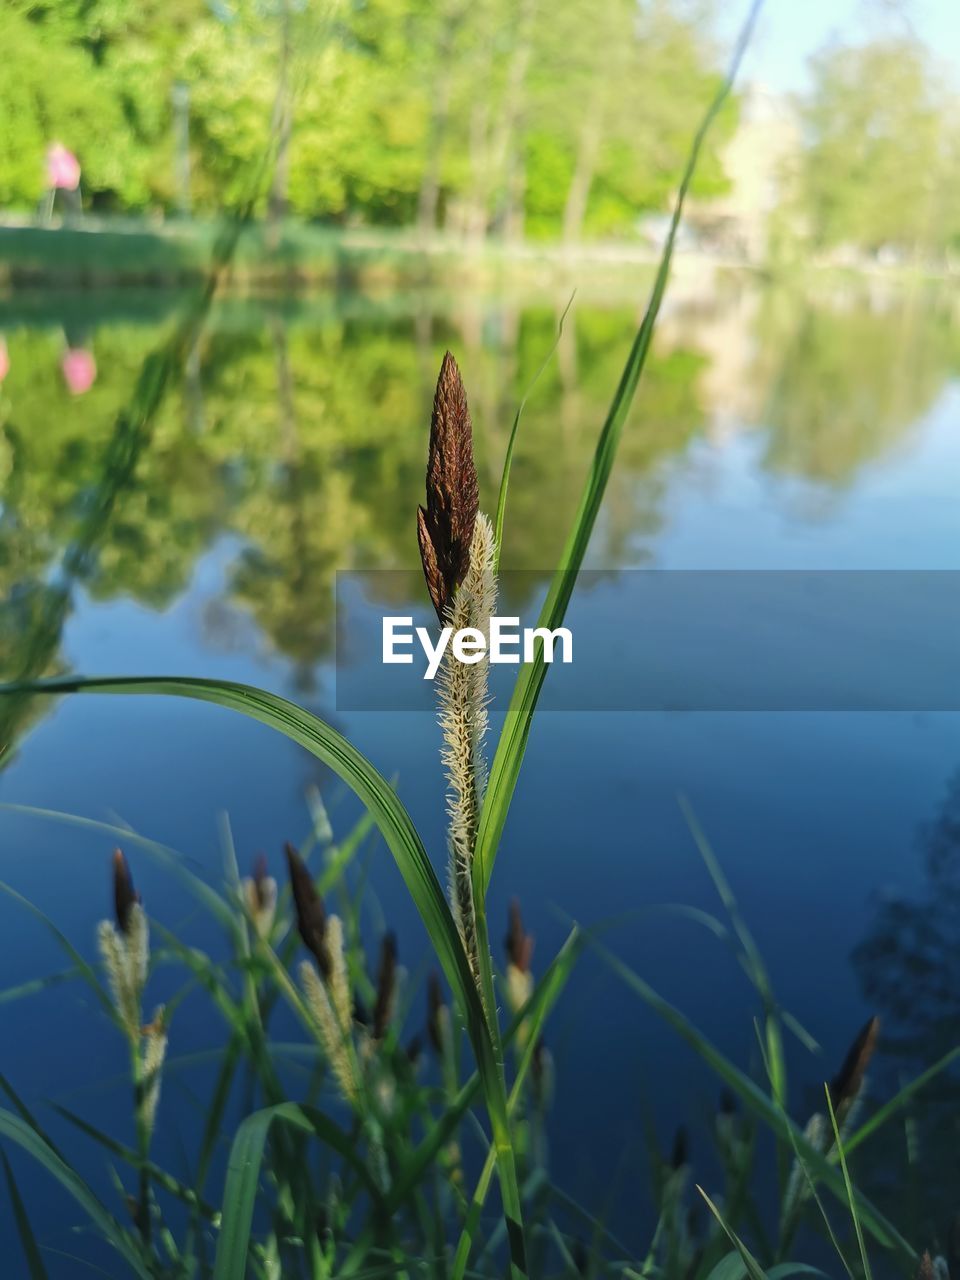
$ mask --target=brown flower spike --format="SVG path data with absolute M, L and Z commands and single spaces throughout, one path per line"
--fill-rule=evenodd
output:
M 874 1016 L 862 1028 L 848 1051 L 840 1070 L 830 1083 L 830 1100 L 839 1122 L 856 1099 L 860 1091 L 867 1068 L 875 1050 L 880 1027 L 879 1018 Z
M 505 940 L 505 948 L 509 962 L 523 973 L 529 972 L 532 957 L 534 941 L 533 937 L 525 932 L 518 899 L 514 898 L 509 905 L 508 930 Z
M 113 873 L 114 909 L 117 926 L 124 935 L 129 934 L 130 913 L 133 906 L 140 901 L 140 896 L 135 890 L 127 861 L 122 851 L 118 847 L 113 853 Z
M 433 403 L 426 480 L 426 507 L 418 507 L 418 538 L 426 583 L 439 619 L 443 624 L 445 612 L 469 567 L 470 549 L 479 503 L 478 481 L 473 457 L 472 428 L 466 394 L 458 367 L 451 353 L 447 351 L 442 362 Z
M 447 1016 L 447 1012 L 439 977 L 435 972 L 431 972 L 428 979 L 427 1001 L 428 1005 L 427 1031 L 430 1042 L 438 1056 L 442 1056 L 444 1049 L 444 1024 Z
M 325 980 L 329 978 L 331 971 L 330 955 L 326 943 L 326 914 L 323 902 L 317 892 L 307 867 L 294 847 L 288 842 L 285 847 L 298 930 L 304 944 L 314 957 L 321 974 Z
M 373 1013 L 372 1036 L 375 1041 L 381 1041 L 386 1034 L 392 1017 L 396 987 L 397 953 L 397 945 L 395 935 L 389 931 L 384 937 L 382 942 L 377 987 L 377 995 Z

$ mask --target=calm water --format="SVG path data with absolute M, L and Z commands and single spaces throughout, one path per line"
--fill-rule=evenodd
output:
M 147 354 L 163 341 L 183 300 L 165 296 L 15 298 L 0 304 L 10 366 L 1 390 L 0 651 L 4 678 L 30 671 L 207 674 L 254 682 L 292 696 L 331 718 L 391 776 L 439 862 L 444 844 L 436 727 L 428 714 L 337 713 L 332 705 L 333 586 L 336 569 L 416 566 L 415 503 L 420 500 L 431 389 L 445 345 L 458 355 L 471 396 L 485 505 L 493 508 L 500 460 L 514 410 L 551 341 L 566 298 L 352 296 L 218 303 L 152 425 L 120 450 L 116 424 Z M 609 933 L 609 944 L 743 1066 L 755 1067 L 755 997 L 730 953 L 705 929 L 653 905 L 679 902 L 722 913 L 677 807 L 678 790 L 692 800 L 754 931 L 781 1002 L 822 1044 L 821 1058 L 790 1042 L 793 1112 L 802 1119 L 864 1018 L 876 1010 L 885 1018 L 886 1050 L 871 1082 L 877 1099 L 956 1041 L 960 1025 L 960 801 L 949 789 L 960 768 L 960 715 L 587 714 L 549 714 L 536 723 L 493 884 L 491 918 L 504 921 L 510 895 L 520 896 L 542 970 L 574 916 L 589 925 L 633 912 Z M 960 568 L 960 325 L 952 299 L 931 291 L 830 290 L 815 298 L 725 284 L 706 300 L 673 302 L 629 425 L 589 556 L 592 568 Z M 314 761 L 262 728 L 212 708 L 173 701 L 90 698 L 5 707 L 0 800 L 125 823 L 188 854 L 214 880 L 221 874 L 216 815 L 228 812 L 242 863 L 308 832 L 307 790 L 318 785 L 341 835 L 357 816 L 354 803 Z M 593 959 L 586 959 L 548 1028 L 558 1074 L 550 1157 L 557 1182 L 619 1225 L 640 1250 L 649 1206 L 645 1125 L 651 1117 L 664 1145 L 681 1121 L 692 1129 L 694 1166 L 709 1183 L 711 1164 L 703 1131 L 718 1091 L 695 1057 Z M 513 475 L 503 563 L 534 572 L 554 563 L 639 311 L 636 300 L 596 297 L 586 288 L 526 412 Z M 122 1050 L 74 985 L 0 1007 L 3 1072 L 33 1106 L 59 1100 L 127 1139 Z M 2 878 L 35 902 L 87 953 L 106 903 L 110 835 L 0 810 Z M 364 913 L 371 940 L 387 920 L 415 974 L 425 961 L 425 939 L 385 850 L 370 853 Z M 918 1108 L 925 1164 L 943 1195 L 919 1195 L 922 1244 L 949 1223 L 957 1109 Z M 4 989 L 64 964 L 41 924 L 8 899 L 0 902 Z M 158 1155 L 179 1171 L 195 1140 L 207 1077 L 184 1067 L 166 1082 Z M 149 913 L 200 945 L 216 946 L 168 876 L 129 849 Z M 23 1189 L 52 1245 L 100 1257 L 70 1234 L 78 1214 L 23 1160 L 16 1161 Z M 221 1033 L 200 996 L 179 1010 L 171 1052 L 177 1057 L 220 1044 Z M 69 1155 L 112 1197 L 101 1154 L 50 1120 Z M 881 1159 L 900 1160 L 901 1131 L 863 1168 L 882 1199 Z

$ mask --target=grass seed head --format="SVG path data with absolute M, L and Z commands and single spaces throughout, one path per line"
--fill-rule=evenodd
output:
M 443 359 L 435 393 L 431 423 L 426 480 L 426 507 L 418 507 L 418 539 L 427 587 L 441 623 L 457 588 L 465 577 L 470 560 L 470 549 L 479 503 L 478 480 L 473 456 L 472 427 L 465 390 L 456 361 L 448 350 Z
M 328 979 L 331 971 L 331 961 L 326 939 L 327 921 L 324 905 L 316 889 L 307 867 L 293 845 L 287 842 L 285 849 L 296 916 L 298 931 L 304 944 L 314 957 L 324 979 Z
M 532 936 L 526 933 L 523 924 L 519 901 L 516 897 L 510 902 L 508 921 L 508 929 L 505 940 L 505 947 L 509 962 L 523 973 L 529 972 L 532 957 L 534 941 Z
M 393 1013 L 397 981 L 397 945 L 395 935 L 391 932 L 387 932 L 382 940 L 378 975 L 376 1000 L 373 1013 L 372 1030 L 373 1039 L 378 1041 L 383 1039 L 389 1027 Z
M 840 1070 L 830 1083 L 829 1088 L 831 1102 L 839 1123 L 849 1111 L 859 1095 L 867 1068 L 876 1048 L 880 1025 L 878 1017 L 874 1016 L 863 1026 L 847 1052 Z
M 135 891 L 128 863 L 122 851 L 118 847 L 113 853 L 113 879 L 114 913 L 117 926 L 124 935 L 129 932 L 132 906 L 140 901 L 139 894 Z
M 255 862 L 252 876 L 246 878 L 241 882 L 247 910 L 258 935 L 265 939 L 270 935 L 275 919 L 278 896 L 278 887 L 275 878 L 269 875 L 265 856 L 260 853 Z

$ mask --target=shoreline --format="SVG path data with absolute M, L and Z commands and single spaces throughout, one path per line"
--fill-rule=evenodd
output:
M 586 274 L 592 286 L 634 283 L 652 277 L 660 252 L 659 246 L 619 241 L 565 245 L 552 242 L 469 241 L 438 235 L 426 240 L 411 230 L 325 228 L 290 222 L 277 228 L 258 221 L 242 229 L 229 271 L 229 292 L 306 291 L 321 285 L 347 289 L 405 286 L 452 288 L 462 285 L 481 288 L 584 287 Z M 90 219 L 80 224 L 45 227 L 11 222 L 0 225 L 0 294 L 36 289 L 177 288 L 207 281 L 214 244 L 223 223 L 151 224 L 133 219 Z M 705 290 L 722 274 L 761 282 L 793 278 L 811 272 L 821 279 L 877 281 L 892 285 L 952 282 L 958 273 L 918 263 L 841 262 L 809 259 L 797 264 L 770 265 L 699 248 L 676 249 L 674 265 L 675 287 Z

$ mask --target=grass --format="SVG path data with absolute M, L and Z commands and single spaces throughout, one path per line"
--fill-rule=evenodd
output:
M 21 1148 L 57 1180 L 134 1275 L 154 1277 L 432 1276 L 452 1280 L 478 1275 L 658 1275 L 673 1279 L 790 1274 L 795 1224 L 809 1209 L 803 1187 L 821 1186 L 848 1208 L 858 1242 L 856 1265 L 869 1278 L 868 1247 L 884 1251 L 905 1274 L 916 1265 L 916 1250 L 854 1185 L 844 1157 L 864 1136 L 843 1132 L 853 1100 L 836 1084 L 828 1094 L 833 1131 L 816 1116 L 803 1128 L 789 1118 L 784 1029 L 810 1037 L 781 1014 L 765 968 L 720 867 L 690 815 L 693 833 L 729 921 L 720 925 L 759 994 L 769 1079 L 765 1087 L 728 1059 L 683 1015 L 598 941 L 576 930 L 536 984 L 519 922 L 505 967 L 495 965 L 486 910 L 488 890 L 546 671 L 542 657 L 521 669 L 487 776 L 484 752 L 486 684 L 448 672 L 442 692 L 450 791 L 452 908 L 419 833 L 390 782 L 334 727 L 282 697 L 229 681 L 166 677 L 28 679 L 3 691 L 12 699 L 69 693 L 176 696 L 204 701 L 263 722 L 321 760 L 356 794 L 397 865 L 453 999 L 431 994 L 428 1027 L 435 1062 L 421 1074 L 408 1042 L 391 941 L 384 939 L 379 966 L 370 967 L 360 945 L 354 896 L 342 894 L 341 914 L 329 916 L 320 895 L 342 890 L 352 859 L 329 849 L 325 867 L 306 870 L 293 851 L 289 891 L 259 872 L 244 879 L 226 837 L 223 883 L 207 885 L 163 846 L 137 839 L 140 853 L 163 861 L 223 936 L 227 960 L 216 960 L 151 920 L 153 960 L 178 966 L 184 985 L 150 1016 L 143 1002 L 152 976 L 144 953 L 145 919 L 117 860 L 116 920 L 99 926 L 104 975 L 39 912 L 118 1035 L 128 1040 L 135 1143 L 131 1146 L 71 1115 L 65 1117 L 111 1154 L 124 1211 L 115 1216 L 66 1161 L 8 1083 L 0 1137 Z M 692 1234 L 685 1211 L 690 1169 L 682 1141 L 669 1158 L 652 1153 L 659 1225 L 647 1251 L 634 1258 L 603 1223 L 554 1187 L 542 1153 L 549 1071 L 542 1031 L 585 944 L 711 1068 L 737 1104 L 716 1120 L 723 1189 L 708 1200 L 714 1226 Z M 482 558 L 477 549 L 492 527 L 479 511 L 469 421 L 456 366 L 445 361 L 431 432 L 427 509 L 422 515 L 421 554 L 437 613 L 460 610 L 483 626 L 493 606 L 495 546 Z M 729 73 L 695 138 L 650 301 L 610 407 L 539 625 L 555 628 L 563 622 L 646 361 L 669 274 L 674 241 L 702 140 L 728 92 L 760 6 L 753 6 Z M 190 1179 L 177 1178 L 150 1158 L 157 1097 L 180 1001 L 196 989 L 206 993 L 224 1028 L 225 1043 Z M 149 361 L 137 399 L 136 425 L 146 430 L 183 342 L 183 327 L 159 360 Z M 766 1229 L 754 1187 L 764 1181 L 760 1133 L 772 1135 L 782 1213 L 779 1240 Z M 216 1208 L 208 1202 L 208 1185 L 241 1073 L 247 1083 L 247 1112 L 232 1137 L 223 1190 Z M 293 1091 L 270 1032 L 281 1013 L 296 1029 L 311 1071 Z M 43 1275 L 43 1257 L 10 1170 L 9 1187 L 22 1250 L 32 1274 Z M 505 524 L 509 451 L 495 519 L 498 534 Z M 248 228 L 241 223 L 221 252 L 224 263 L 234 257 Z M 571 1215 L 591 1224 L 588 1243 L 570 1227 Z M 212 298 L 211 285 L 189 322 L 197 322 Z M 310 957 L 298 965 L 295 925 Z M 486 1208 L 495 1183 L 500 1206 Z

